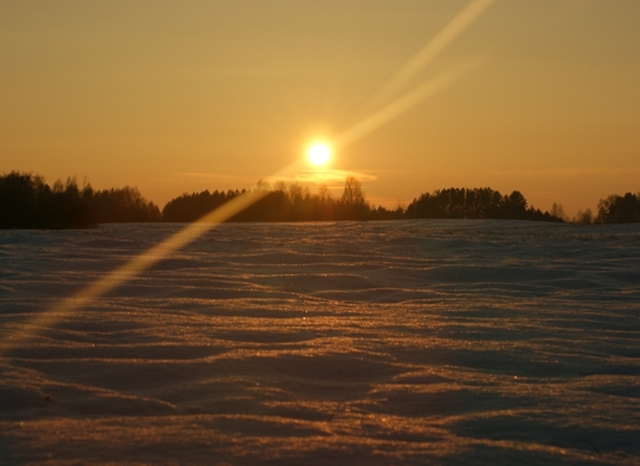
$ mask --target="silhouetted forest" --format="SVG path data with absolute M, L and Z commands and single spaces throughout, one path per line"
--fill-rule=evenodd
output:
M 631 223 L 640 222 L 640 193 L 636 195 L 627 192 L 624 196 L 614 195 L 609 196 L 605 199 L 600 200 L 598 206 L 598 215 L 593 223 Z
M 448 218 L 453 219 L 457 218 L 476 219 L 512 219 L 561 222 L 564 221 L 559 217 L 532 207 L 528 207 L 527 201 L 519 191 L 514 191 L 508 196 L 488 188 L 463 189 L 451 188 L 423 194 L 409 205 L 406 212 L 408 218 Z
M 473 189 L 460 189 L 452 188 L 423 194 L 409 205 L 407 209 L 388 210 L 383 207 L 372 208 L 366 200 L 360 182 L 352 177 L 347 177 L 341 198 L 333 199 L 326 187 L 319 190 L 317 194 L 312 194 L 309 190 L 296 184 L 286 185 L 282 182 L 271 189 L 265 186 L 258 187 L 268 191 L 266 196 L 230 220 L 235 221 L 305 221 L 328 220 L 383 220 L 409 218 L 456 218 L 479 219 L 515 219 L 563 222 L 561 218 L 528 206 L 525 197 L 517 190 L 506 197 L 489 188 Z M 185 194 L 169 202 L 163 210 L 163 221 L 194 221 L 244 191 L 213 192 L 205 191 L 200 193 Z
M 136 188 L 127 187 L 100 191 L 96 191 L 89 185 L 79 188 L 75 180 L 70 178 L 64 183 L 58 181 L 51 187 L 39 176 L 28 173 L 12 172 L 0 177 L 0 229 L 17 228 L 27 229 L 38 228 L 56 229 L 73 228 L 85 228 L 95 224 L 114 222 L 138 222 L 161 221 L 160 209 L 154 204 L 145 200 Z
M 359 181 L 352 177 L 347 177 L 343 193 L 339 199 L 333 199 L 327 187 L 320 187 L 317 194 L 312 194 L 308 188 L 293 184 L 278 183 L 272 188 L 265 184 L 260 184 L 256 190 L 267 191 L 263 197 L 243 211 L 232 217 L 229 221 L 319 221 L 342 220 L 361 220 L 398 218 L 402 216 L 381 208 L 373 210 L 366 200 Z M 184 194 L 168 202 L 162 213 L 164 222 L 188 222 L 196 220 L 225 202 L 245 192 L 245 191 L 229 191 L 225 192 L 215 191 L 211 194 L 208 190 L 200 193 Z
M 405 209 L 401 207 L 391 210 L 381 207 L 373 207 L 366 199 L 360 182 L 353 177 L 347 177 L 341 197 L 334 198 L 327 187 L 322 186 L 313 195 L 309 189 L 298 184 L 276 183 L 273 187 L 261 182 L 253 192 L 261 194 L 260 199 L 229 220 L 238 222 L 321 221 L 415 219 L 421 218 L 445 219 L 510 219 L 559 222 L 569 220 L 560 204 L 554 204 L 551 213 L 529 206 L 524 196 L 517 190 L 506 196 L 489 188 L 449 188 L 421 194 Z M 137 188 L 130 187 L 95 190 L 89 184 L 79 188 L 75 179 L 70 178 L 64 183 L 58 181 L 51 187 L 39 176 L 28 173 L 11 172 L 0 177 L 0 228 L 46 228 L 50 229 L 83 228 L 102 223 L 139 222 L 193 222 L 235 197 L 249 192 L 245 190 L 206 191 L 178 196 L 167 203 L 161 211 L 155 204 L 143 198 Z M 640 222 L 640 196 L 628 193 L 623 196 L 615 195 L 600 200 L 596 218 L 590 210 L 580 211 L 572 221 L 579 223 L 621 223 Z

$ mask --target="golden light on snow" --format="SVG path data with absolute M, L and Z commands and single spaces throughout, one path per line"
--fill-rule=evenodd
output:
M 327 164 L 331 157 L 331 148 L 327 143 L 323 142 L 315 142 L 308 147 L 307 153 L 307 157 L 311 164 L 318 166 L 322 166 Z

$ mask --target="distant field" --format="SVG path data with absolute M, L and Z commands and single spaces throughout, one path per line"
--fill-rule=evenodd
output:
M 182 228 L 180 224 L 121 224 L 86 230 L 46 231 L 0 231 L 0 337 L 10 347 L 0 362 L 0 464 L 337 464 L 550 464 L 557 463 L 636 464 L 640 463 L 640 224 L 589 226 L 510 221 L 423 221 L 274 224 L 223 224 L 119 288 L 45 327 L 32 328 L 32 338 L 11 345 L 12 335 L 30 325 L 30 319 Z

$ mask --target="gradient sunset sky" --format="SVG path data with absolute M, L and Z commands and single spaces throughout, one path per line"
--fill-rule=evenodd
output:
M 183 192 L 249 187 L 303 157 L 304 146 L 319 136 L 331 140 L 426 83 L 445 83 L 432 93 L 365 134 L 337 148 L 325 181 L 339 194 L 346 173 L 358 176 L 370 201 L 390 207 L 409 203 L 422 192 L 451 187 L 490 187 L 505 193 L 520 189 L 530 203 L 544 210 L 559 201 L 570 215 L 587 207 L 594 209 L 600 197 L 640 191 L 640 0 L 484 1 L 474 19 L 384 101 L 376 98 L 393 77 L 470 5 L 470 1 L 349 0 L 217 1 L 5 1 L 0 2 L 0 172 L 28 171 L 43 175 L 49 183 L 72 176 L 99 189 L 132 185 L 160 206 Z M 316 180 L 307 172 L 292 173 L 289 180 Z

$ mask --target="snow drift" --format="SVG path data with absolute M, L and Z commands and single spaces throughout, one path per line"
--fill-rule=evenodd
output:
M 223 224 L 122 286 L 42 328 L 34 325 L 33 317 L 54 309 L 56 304 L 180 229 L 178 224 L 126 224 L 81 231 L 0 231 L 0 337 L 9 348 L 0 360 L 0 460 L 3 464 L 142 463 L 167 464 L 424 464 L 569 463 L 638 464 L 640 452 L 640 225 L 584 226 L 507 221 L 424 221 L 284 224 Z M 31 338 L 11 344 L 12 336 L 26 328 Z

